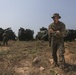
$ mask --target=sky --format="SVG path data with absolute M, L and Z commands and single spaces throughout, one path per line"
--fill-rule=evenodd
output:
M 35 36 L 41 27 L 45 27 L 48 28 L 49 24 L 53 22 L 52 18 L 50 17 L 55 13 L 59 13 L 62 18 L 59 20 L 65 23 L 67 29 L 76 29 L 76 0 L 0 0 L 0 27 L 5 29 L 6 28 L 11 27 L 13 31 L 17 34 L 18 33 L 18 29 L 21 27 L 26 28 L 24 29 L 29 29 L 27 28 L 34 30 L 35 34 Z

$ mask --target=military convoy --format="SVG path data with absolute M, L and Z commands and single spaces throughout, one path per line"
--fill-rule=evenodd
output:
M 39 31 L 36 36 L 36 40 L 41 40 L 48 41 L 49 40 L 50 42 L 48 32 L 47 28 L 42 27 L 41 29 L 40 27 L 40 31 Z M 76 38 L 76 30 L 68 29 L 67 29 L 65 33 L 64 41 L 74 41 Z
M 25 29 L 21 27 L 20 28 L 18 31 L 18 37 L 19 41 L 27 41 L 34 40 L 34 31 L 30 29 Z M 40 30 L 37 34 L 35 38 L 37 40 L 41 40 L 48 41 L 49 39 L 48 40 L 49 36 L 48 33 L 48 29 L 44 27 L 40 28 Z M 17 38 L 15 34 L 11 28 L 4 29 L 0 28 L 0 41 L 4 40 L 3 39 L 2 34 L 3 36 L 3 33 L 7 31 L 7 32 L 9 35 L 9 40 L 16 40 L 16 38 Z M 76 39 L 76 30 L 68 29 L 66 31 L 66 36 L 64 37 L 64 41 L 72 41 Z

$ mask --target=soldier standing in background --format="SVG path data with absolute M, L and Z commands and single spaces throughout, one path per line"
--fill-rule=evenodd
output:
M 0 41 L 0 45 L 1 47 L 1 43 Z
M 9 37 L 8 39 L 9 36 L 7 31 L 5 31 L 2 36 L 3 36 L 3 46 L 8 45 L 8 43 Z
M 65 60 L 64 55 L 65 51 L 64 46 L 64 39 L 63 39 L 65 35 L 65 30 L 66 30 L 65 26 L 66 25 L 58 20 L 62 17 L 58 15 L 60 14 L 56 13 L 55 13 L 52 18 L 54 21 L 54 22 L 49 25 L 48 31 L 49 37 L 50 35 L 49 39 L 51 39 L 51 46 L 52 52 L 52 56 L 54 63 L 52 67 L 59 67 L 58 63 L 57 52 L 58 50 L 59 54 L 59 57 L 60 67 L 63 68 L 65 64 Z

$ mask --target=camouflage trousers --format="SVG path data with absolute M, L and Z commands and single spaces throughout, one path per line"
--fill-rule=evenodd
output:
M 8 45 L 8 38 L 4 37 L 3 40 L 3 46 L 6 45 Z
M 52 57 L 54 61 L 54 63 L 57 63 L 58 62 L 57 51 L 59 56 L 59 61 L 61 65 L 64 65 L 65 63 L 64 53 L 65 53 L 64 45 L 64 41 L 60 40 L 62 41 L 57 42 L 54 40 L 52 40 L 51 43 L 51 47 L 52 51 L 51 49 L 52 53 Z M 57 41 L 58 41 L 58 40 L 57 39 Z

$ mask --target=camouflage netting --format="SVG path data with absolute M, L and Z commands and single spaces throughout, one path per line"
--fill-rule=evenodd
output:
M 0 29 L 0 41 L 4 40 L 3 39 L 2 35 L 4 32 L 4 31 L 1 27 Z
M 16 36 L 12 29 L 10 28 L 4 29 L 0 28 L 0 41 L 4 40 L 3 39 L 2 34 L 3 36 L 3 33 L 7 32 L 9 35 L 9 40 L 15 40 Z
M 39 29 L 41 30 L 37 33 L 36 38 L 38 40 L 43 40 L 47 41 L 48 39 L 48 32 L 47 28 L 43 27 Z
M 72 41 L 76 39 L 76 30 L 68 29 L 67 30 L 67 34 L 64 38 L 65 41 Z
M 24 30 L 26 29 L 20 27 L 20 29 L 18 31 L 18 39 L 21 41 L 29 41 L 34 39 L 34 35 L 33 37 L 34 34 L 34 31 L 29 29 Z

